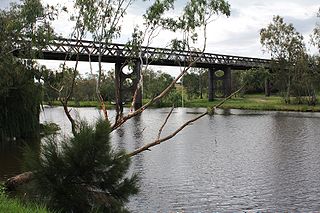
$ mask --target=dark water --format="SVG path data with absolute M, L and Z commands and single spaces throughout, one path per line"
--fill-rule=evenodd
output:
M 311 212 L 320 211 L 320 113 L 307 113 L 263 112 L 232 110 L 224 111 L 220 110 L 215 116 L 208 116 L 203 118 L 187 128 L 173 139 L 133 158 L 132 171 L 138 173 L 140 177 L 140 193 L 131 199 L 127 206 L 133 212 L 232 212 L 236 211 L 301 212 Z M 170 109 L 154 109 L 146 111 L 142 116 L 133 119 L 112 134 L 112 138 L 115 145 L 131 151 L 156 138 L 158 130 Z M 205 109 L 176 109 L 172 115 L 163 133 L 164 136 L 186 121 L 200 113 Z M 42 120 L 53 121 L 61 125 L 63 132 L 68 132 L 70 128 L 61 108 L 47 108 L 41 115 Z M 15 172 L 17 162 L 10 163 L 1 152 L 0 163 L 0 179 Z M 93 121 L 99 117 L 99 112 L 92 108 L 79 109 L 79 114 L 89 121 Z

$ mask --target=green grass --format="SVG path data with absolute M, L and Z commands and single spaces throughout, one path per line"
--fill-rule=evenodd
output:
M 98 107 L 101 105 L 96 101 L 69 101 L 68 104 L 69 107 Z M 61 102 L 59 101 L 51 101 L 50 103 L 46 102 L 43 102 L 44 105 L 61 106 L 62 106 Z
M 257 95 L 246 95 L 243 97 L 234 97 L 229 100 L 220 107 L 221 108 L 228 109 L 232 108 L 233 109 L 239 109 L 260 110 L 264 110 L 287 111 L 300 111 L 307 112 L 305 111 L 316 112 L 320 112 L 320 105 L 313 106 L 309 106 L 306 104 L 285 104 L 282 98 L 278 96 L 265 97 L 264 95 L 259 94 Z M 185 104 L 186 107 L 208 107 L 213 106 L 219 103 L 223 99 L 217 99 L 211 102 L 205 99 L 194 99 L 196 100 L 187 101 Z
M 40 206 L 36 204 L 30 203 L 23 203 L 17 199 L 9 198 L 6 196 L 4 192 L 2 187 L 0 185 L 0 213 L 47 213 L 51 212 L 47 210 L 44 206 Z
M 252 95 L 245 95 L 242 97 L 238 96 L 234 97 L 223 104 L 220 108 L 228 109 L 232 108 L 233 109 L 238 109 L 261 110 L 265 110 L 286 111 L 300 111 L 304 112 L 308 111 L 313 112 L 320 112 L 320 104 L 313 106 L 309 106 L 306 104 L 285 104 L 282 98 L 278 96 L 265 97 L 263 94 L 256 94 Z M 201 107 L 206 108 L 213 106 L 219 103 L 223 99 L 216 99 L 210 103 L 206 98 L 200 99 L 186 100 L 184 103 L 184 107 L 195 108 Z M 69 106 L 74 107 L 99 107 L 99 103 L 96 101 L 81 101 L 77 103 L 73 101 L 69 101 Z M 61 102 L 56 101 L 52 104 L 59 107 Z M 111 109 L 115 107 L 108 102 L 107 108 Z M 125 107 L 129 107 L 129 104 L 126 104 Z M 142 102 L 146 103 L 147 99 Z M 320 96 L 318 99 L 320 100 Z

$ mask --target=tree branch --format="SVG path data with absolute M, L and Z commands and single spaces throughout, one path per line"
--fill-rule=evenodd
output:
M 161 134 L 163 130 L 163 129 L 165 126 L 173 111 L 175 107 L 173 106 L 175 105 L 173 105 L 165 120 L 163 124 L 159 130 L 157 140 L 159 140 L 161 136 Z
M 192 123 L 198 120 L 208 114 L 208 111 L 186 122 L 173 132 L 167 136 L 163 138 L 159 139 L 159 138 L 153 142 L 147 144 L 143 146 L 128 154 L 126 154 L 130 157 L 134 156 L 142 152 L 147 150 L 150 151 L 150 148 L 154 146 L 158 145 L 172 138 L 180 132 L 186 127 Z M 233 93 L 229 96 L 224 99 L 219 103 L 216 105 L 212 106 L 210 110 L 212 111 L 217 108 L 223 105 L 227 100 L 231 99 L 234 95 L 238 93 L 243 89 L 245 85 L 242 86 L 242 87 Z

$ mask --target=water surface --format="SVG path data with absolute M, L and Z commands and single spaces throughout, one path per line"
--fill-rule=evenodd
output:
M 236 211 L 301 212 L 312 212 L 320 210 L 320 133 L 320 113 L 263 112 L 239 110 L 218 110 L 216 115 L 205 117 L 190 126 L 171 140 L 133 158 L 131 171 L 140 174 L 140 193 L 136 196 L 132 197 L 127 206 L 133 212 L 232 212 Z M 131 120 L 112 134 L 112 140 L 115 146 L 131 151 L 154 140 L 162 123 L 170 109 L 147 109 L 142 115 Z M 170 133 L 186 121 L 204 111 L 204 109 L 186 109 L 180 108 L 175 110 L 163 132 L 163 136 Z M 41 115 L 41 120 L 57 122 L 62 128 L 62 133 L 70 132 L 70 126 L 60 107 L 46 109 Z M 80 116 L 92 122 L 101 115 L 95 108 L 82 108 L 78 110 Z M 4 162 L 1 157 L 0 177 L 3 173 Z M 8 173 L 15 173 L 11 169 L 5 168 Z M 114 117 L 114 111 L 109 116 Z

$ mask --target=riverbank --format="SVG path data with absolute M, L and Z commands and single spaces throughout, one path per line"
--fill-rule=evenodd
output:
M 223 104 L 220 108 L 225 109 L 237 109 L 254 110 L 277 111 L 287 111 L 308 112 L 320 112 L 320 106 L 319 104 L 315 106 L 310 106 L 306 104 L 286 104 L 281 97 L 277 96 L 266 97 L 262 95 L 246 95 L 243 97 L 234 97 L 229 100 Z M 198 99 L 190 102 L 186 102 L 185 107 L 209 107 L 214 105 L 218 103 L 222 99 L 214 100 L 212 103 L 207 100 L 202 99 Z
M 222 105 L 220 108 L 225 109 L 243 109 L 250 110 L 287 111 L 312 112 L 320 112 L 320 104 L 314 106 L 310 106 L 306 104 L 286 104 L 281 97 L 277 96 L 266 97 L 261 94 L 256 94 L 252 95 L 246 95 L 242 97 L 237 96 L 232 98 Z M 184 107 L 193 108 L 197 108 L 201 107 L 206 108 L 213 106 L 217 104 L 223 99 L 218 98 L 211 102 L 206 99 L 198 99 L 188 100 L 184 101 Z M 80 101 L 78 102 L 74 101 L 70 101 L 69 104 L 70 107 L 99 107 L 99 103 L 96 101 Z M 49 104 L 55 106 L 61 106 L 61 103 L 58 101 L 54 101 Z M 109 109 L 114 109 L 115 106 L 108 102 L 107 107 Z M 129 108 L 129 103 L 124 106 Z M 45 105 L 48 105 L 48 102 L 44 102 Z M 145 103 L 148 100 L 144 100 Z

